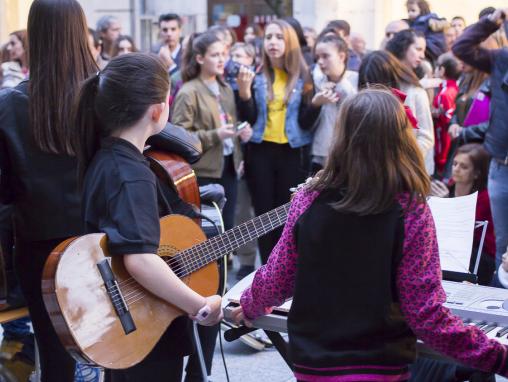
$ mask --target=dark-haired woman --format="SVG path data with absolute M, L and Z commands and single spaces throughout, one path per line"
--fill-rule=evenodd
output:
M 425 162 L 425 166 L 429 175 L 434 174 L 434 130 L 429 99 L 425 91 L 420 85 L 418 80 L 413 71 L 401 63 L 395 56 L 388 52 L 384 51 L 376 51 L 367 55 L 362 62 L 359 73 L 359 88 L 362 89 L 376 84 L 398 89 L 406 94 L 405 105 L 409 107 L 416 118 L 418 125 L 415 131 L 416 138 Z
M 72 105 L 80 83 L 89 75 L 98 71 L 88 47 L 85 16 L 77 0 L 35 0 L 31 7 L 28 19 L 29 58 L 30 80 L 22 83 L 15 88 L 0 91 L 0 192 L 1 202 L 14 205 L 15 253 L 16 269 L 22 290 L 28 306 L 39 349 L 43 382 L 73 381 L 75 363 L 61 344 L 44 306 L 41 291 L 41 276 L 45 261 L 52 249 L 64 239 L 84 233 L 80 212 L 80 199 L 77 188 L 75 149 L 73 143 L 75 124 L 71 117 Z M 65 36 L 65 38 L 48 38 L 48 36 Z
M 118 37 L 113 46 L 112 55 L 112 57 L 114 57 L 125 54 L 136 52 L 138 52 L 138 49 L 137 49 L 134 41 L 130 36 L 126 35 L 122 35 Z
M 319 95 L 316 98 L 316 103 L 321 104 L 321 111 L 315 127 L 312 145 L 312 173 L 315 173 L 324 167 L 331 146 L 335 121 L 342 103 L 349 95 L 356 94 L 357 90 L 358 74 L 347 70 L 348 54 L 348 47 L 346 42 L 340 37 L 333 35 L 319 37 L 317 41 L 315 49 L 315 54 L 317 66 L 320 70 L 314 72 L 314 85 Z M 323 93 L 323 97 L 319 96 Z
M 208 32 L 191 39 L 185 50 L 182 66 L 182 76 L 184 83 L 177 95 L 173 105 L 172 122 L 192 131 L 200 138 L 203 148 L 203 156 L 193 167 L 201 185 L 212 183 L 219 183 L 224 187 L 227 200 L 223 213 L 226 230 L 232 228 L 234 224 L 234 210 L 236 202 L 237 182 L 236 170 L 239 166 L 242 157 L 238 138 L 243 141 L 249 140 L 253 130 L 248 126 L 237 132 L 235 128 L 237 117 L 234 95 L 232 89 L 221 79 L 224 72 L 225 58 L 224 43 L 213 33 Z
M 426 41 L 424 35 L 409 29 L 410 30 L 404 30 L 397 33 L 390 39 L 386 45 L 386 50 L 391 53 L 400 60 L 402 64 L 415 71 L 417 71 L 425 58 Z
M 453 159 L 451 183 L 450 187 L 438 180 L 433 181 L 431 187 L 431 195 L 442 197 L 454 197 L 463 196 L 478 192 L 478 197 L 476 207 L 475 221 L 488 221 L 488 225 L 480 261 L 480 265 L 478 271 L 478 281 L 480 285 L 490 285 L 495 269 L 495 261 L 496 249 L 493 223 L 489 197 L 487 187 L 489 164 L 490 159 L 488 154 L 484 149 L 481 144 L 475 143 L 460 146 L 455 153 Z M 477 253 L 481 239 L 481 231 L 477 229 L 474 234 L 473 249 L 470 267 L 470 271 L 472 272 L 476 263 Z
M 114 58 L 103 71 L 84 82 L 76 109 L 77 132 L 76 149 L 80 178 L 82 185 L 82 211 L 87 233 L 102 232 L 108 234 L 108 249 L 111 256 L 121 256 L 126 269 L 136 281 L 149 291 L 163 300 L 179 308 L 204 325 L 215 325 L 221 318 L 220 296 L 203 297 L 183 283 L 157 254 L 160 236 L 159 217 L 170 213 L 170 208 L 160 196 L 155 177 L 142 153 L 148 138 L 157 133 L 166 125 L 169 113 L 169 80 L 163 63 L 155 56 L 135 53 Z M 184 356 L 190 354 L 191 346 L 186 317 L 175 320 L 148 356 L 138 364 L 128 369 L 111 371 L 113 381 L 181 381 Z
M 410 377 L 408 367 L 416 358 L 416 339 L 420 338 L 430 347 L 462 362 L 482 369 L 508 375 L 507 348 L 496 340 L 490 340 L 477 326 L 467 326 L 443 306 L 446 296 L 441 284 L 441 270 L 434 222 L 425 197 L 431 187 L 411 124 L 400 101 L 387 90 L 367 89 L 344 101 L 337 120 L 336 131 L 329 159 L 318 180 L 297 193 L 292 201 L 283 235 L 271 254 L 268 263 L 257 271 L 251 286 L 242 293 L 240 307 L 232 314 L 235 320 L 249 325 L 252 320 L 270 312 L 273 306 L 280 306 L 289 296 L 293 298 L 288 317 L 289 350 L 295 376 L 300 381 L 407 381 Z
M 0 88 L 14 87 L 24 80 L 28 77 L 28 53 L 27 34 L 26 30 L 20 30 L 14 32 L 9 35 L 9 40 L 5 48 L 8 58 L 6 61 L 0 61 Z

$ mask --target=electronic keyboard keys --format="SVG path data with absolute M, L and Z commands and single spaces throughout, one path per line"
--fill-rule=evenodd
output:
M 496 333 L 496 337 L 502 337 L 507 335 L 508 333 L 508 327 L 504 327 L 502 328 Z
M 462 318 L 464 325 L 469 326 L 475 326 L 482 330 L 486 334 L 489 339 L 495 339 L 503 344 L 508 346 L 508 326 L 500 326 L 496 323 L 489 323 L 484 320 L 472 320 L 468 318 Z
M 504 345 L 508 345 L 508 340 L 507 336 L 508 332 L 506 327 L 497 327 L 495 330 L 487 334 L 487 335 L 490 339 L 494 339 L 498 341 Z M 503 334 L 497 335 L 501 332 Z

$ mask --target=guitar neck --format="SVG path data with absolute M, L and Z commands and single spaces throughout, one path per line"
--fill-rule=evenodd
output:
M 181 252 L 174 256 L 175 260 L 184 267 L 185 271 L 179 273 L 179 277 L 184 277 L 198 270 L 208 264 L 215 261 L 245 244 L 285 224 L 290 204 L 288 203 L 241 224 L 221 234 Z

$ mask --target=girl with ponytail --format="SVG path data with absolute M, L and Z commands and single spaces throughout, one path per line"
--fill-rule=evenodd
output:
M 162 299 L 176 306 L 203 325 L 215 325 L 221 318 L 220 296 L 203 297 L 192 290 L 178 278 L 157 254 L 160 234 L 159 217 L 172 211 L 160 194 L 155 177 L 142 153 L 147 139 L 161 131 L 166 124 L 169 112 L 169 80 L 163 63 L 155 56 L 138 53 L 114 57 L 104 70 L 86 80 L 81 89 L 75 111 L 77 134 L 75 144 L 82 191 L 82 212 L 87 233 L 101 232 L 107 234 L 109 253 L 113 256 L 122 256 L 127 271 L 145 288 Z M 190 354 L 192 348 L 187 317 L 180 317 L 173 322 L 154 349 L 142 362 L 128 369 L 110 371 L 113 380 L 181 381 L 184 356 Z M 201 314 L 208 310 L 208 315 Z

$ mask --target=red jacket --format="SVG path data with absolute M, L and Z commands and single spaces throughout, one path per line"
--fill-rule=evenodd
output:
M 475 221 L 488 221 L 487 230 L 483 246 L 483 252 L 490 256 L 495 258 L 496 250 L 495 238 L 494 229 L 491 210 L 490 201 L 487 189 L 478 192 L 478 196 L 477 200 Z M 474 247 L 478 247 L 481 239 L 482 229 L 474 229 Z
M 436 170 L 438 173 L 442 173 L 444 169 L 450 149 L 451 143 L 451 137 L 447 134 L 451 119 L 455 111 L 456 104 L 455 102 L 458 92 L 458 86 L 456 80 L 447 80 L 440 85 L 438 93 L 434 99 L 433 104 L 434 109 L 440 110 L 438 116 L 434 118 L 435 148 L 435 158 Z

